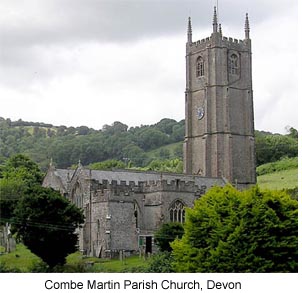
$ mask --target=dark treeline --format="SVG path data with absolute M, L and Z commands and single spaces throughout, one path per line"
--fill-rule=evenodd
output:
M 186 126 L 184 120 L 178 121 L 166 118 L 153 125 L 142 125 L 138 127 L 130 127 L 120 122 L 115 122 L 111 125 L 104 125 L 99 131 L 85 126 L 75 127 L 55 126 L 51 124 L 32 122 L 26 122 L 21 120 L 13 121 L 0 117 L 0 163 L 15 154 L 20 153 L 26 154 L 45 171 L 51 158 L 58 168 L 68 168 L 80 160 L 83 165 L 110 160 L 118 160 L 133 166 L 142 167 L 157 159 L 182 159 L 182 143 Z M 298 149 L 297 138 L 298 134 L 296 129 L 290 128 L 287 135 L 274 134 L 267 132 L 256 131 L 256 149 L 257 165 L 278 160 L 283 157 L 297 157 Z M 163 146 L 176 143 L 172 150 Z M 158 149 L 150 155 L 150 151 Z

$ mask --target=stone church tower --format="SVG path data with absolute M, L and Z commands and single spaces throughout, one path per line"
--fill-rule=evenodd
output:
M 223 177 L 233 184 L 242 187 L 256 183 L 253 100 L 252 81 L 251 45 L 248 15 L 246 13 L 245 26 L 245 40 L 240 40 L 223 37 L 221 27 L 217 20 L 216 8 L 214 8 L 213 31 L 210 37 L 192 43 L 192 25 L 189 17 L 186 50 L 186 74 L 185 113 L 186 129 L 184 147 L 184 174 L 196 174 L 207 177 Z

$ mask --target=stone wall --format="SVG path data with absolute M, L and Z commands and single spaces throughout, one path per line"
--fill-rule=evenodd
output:
M 192 207 L 195 200 L 201 196 L 212 186 L 226 184 L 221 178 L 209 178 L 180 174 L 128 171 L 124 170 L 114 171 L 104 171 L 88 170 L 80 166 L 74 171 L 67 170 L 58 172 L 55 168 L 51 167 L 44 179 L 43 186 L 49 186 L 58 190 L 79 207 L 83 209 L 85 220 L 83 227 L 78 231 L 79 237 L 79 248 L 84 254 L 99 257 L 110 257 L 119 255 L 120 250 L 129 253 L 147 252 L 147 242 L 153 242 L 153 236 L 163 223 L 170 222 L 170 207 L 176 201 L 180 201 L 186 206 Z M 156 251 L 156 247 L 151 247 L 151 251 Z M 67 177 L 68 172 L 73 172 Z

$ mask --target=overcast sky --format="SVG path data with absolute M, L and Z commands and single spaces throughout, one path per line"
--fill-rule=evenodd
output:
M 55 125 L 78 126 L 84 125 L 100 130 L 104 124 L 111 124 L 115 121 L 120 121 L 130 126 L 155 123 L 164 118 L 172 118 L 178 121 L 184 118 L 185 62 L 185 49 L 187 22 L 188 15 L 192 16 L 193 34 L 193 41 L 210 36 L 212 29 L 213 7 L 218 0 L 52 0 L 0 0 L 0 116 L 17 120 L 51 123 Z M 255 129 L 284 133 L 286 126 L 298 127 L 298 68 L 297 63 L 298 41 L 298 0 L 219 0 L 218 12 L 224 36 L 243 39 L 245 12 L 249 13 L 253 54 L 253 79 L 255 122 Z

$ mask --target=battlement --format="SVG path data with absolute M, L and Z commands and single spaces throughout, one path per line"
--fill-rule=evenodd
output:
M 149 181 L 144 184 L 144 192 L 163 191 L 169 191 L 190 192 L 194 192 L 200 188 L 194 183 L 196 182 L 192 181 L 186 181 L 178 179 L 174 180 L 170 180 L 169 184 L 167 180 Z
M 110 182 L 107 180 L 102 180 L 102 182 L 98 182 L 97 180 L 92 180 L 92 188 L 94 197 L 102 197 L 110 194 L 110 197 L 115 196 L 123 196 L 127 197 L 132 196 L 136 193 L 140 193 L 165 192 L 186 192 L 195 193 L 199 195 L 204 194 L 207 188 L 206 185 L 199 186 L 193 181 L 186 181 L 178 179 L 169 182 L 164 179 L 162 180 L 139 181 L 136 185 L 134 181 L 130 181 L 127 185 L 126 181 L 121 181 L 113 180 Z
M 247 50 L 249 48 L 250 44 L 250 42 L 245 41 L 247 40 L 242 40 L 229 37 L 223 37 L 222 40 L 222 45 L 227 47 L 229 48 L 233 48 L 237 50 Z
M 246 42 L 246 40 L 242 40 L 230 37 L 225 37 L 219 34 L 218 35 L 218 40 L 219 45 L 224 46 L 222 47 L 233 48 L 239 50 L 246 50 L 249 46 L 249 42 Z M 217 46 L 217 34 L 214 41 L 213 36 L 209 37 L 193 42 L 189 44 L 189 48 L 194 50 L 199 49 L 203 49 L 208 48 L 213 46 Z
M 212 38 L 208 37 L 197 41 L 190 44 L 190 47 L 195 47 L 197 48 L 202 47 L 206 48 L 207 46 L 211 45 L 211 39 Z

